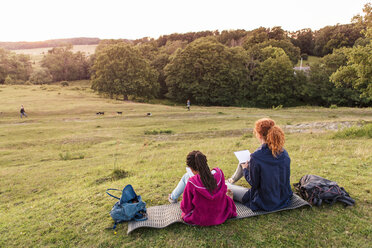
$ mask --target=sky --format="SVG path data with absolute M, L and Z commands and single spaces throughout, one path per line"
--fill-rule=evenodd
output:
M 357 14 L 362 14 L 363 5 L 372 0 L 254 0 L 231 0 L 227 1 L 215 0 L 136 0 L 129 1 L 125 0 L 36 0 L 0 0 L 0 41 L 39 41 L 51 39 L 82 37 L 97 37 L 103 39 L 117 39 L 121 38 L 134 39 L 145 37 L 157 38 L 161 35 L 175 33 L 196 32 L 206 30 L 223 30 L 240 29 L 251 30 L 262 26 L 267 27 L 281 26 L 284 30 L 295 31 L 304 28 L 310 28 L 314 30 L 330 25 L 350 23 L 351 18 Z

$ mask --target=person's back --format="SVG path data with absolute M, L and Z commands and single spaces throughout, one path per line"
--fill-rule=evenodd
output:
M 285 207 L 289 204 L 292 194 L 290 183 L 290 159 L 286 150 L 284 150 L 276 157 L 272 156 L 272 151 L 268 148 L 267 144 L 263 144 L 260 149 L 255 152 L 251 155 L 250 166 L 251 175 L 256 172 L 259 171 L 259 181 L 262 182 L 258 185 L 253 184 L 250 193 L 246 195 L 246 200 L 243 196 L 243 201 L 250 202 L 249 207 L 253 210 L 260 210 L 271 211 Z
M 256 121 L 254 131 L 257 138 L 261 142 L 261 147 L 252 154 L 249 162 L 239 164 L 237 169 L 233 176 L 229 179 L 229 187 L 234 193 L 234 200 L 241 202 L 254 211 L 262 210 L 267 211 L 274 211 L 285 207 L 289 205 L 293 193 L 290 184 L 290 159 L 288 153 L 284 148 L 285 138 L 284 133 L 280 127 L 276 125 L 274 121 L 267 118 Z M 243 175 L 247 181 L 251 185 L 250 189 L 237 186 L 232 184 L 239 180 Z
M 181 204 L 181 209 L 184 214 L 183 220 L 190 224 L 204 226 L 216 225 L 224 223 L 227 219 L 236 217 L 236 207 L 232 199 L 226 195 L 227 187 L 225 184 L 225 180 L 224 175 L 221 169 L 216 168 L 211 171 L 217 183 L 217 186 L 211 194 L 206 187 L 205 188 L 199 174 L 196 175 L 190 178 L 186 186 Z

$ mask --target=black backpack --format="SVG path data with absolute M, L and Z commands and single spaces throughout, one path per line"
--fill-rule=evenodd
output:
M 343 187 L 339 187 L 336 182 L 314 175 L 305 175 L 300 179 L 299 183 L 293 184 L 298 194 L 312 205 L 320 206 L 323 201 L 331 205 L 337 201 L 343 202 L 346 206 L 351 206 L 355 204 L 355 202 L 348 194 Z

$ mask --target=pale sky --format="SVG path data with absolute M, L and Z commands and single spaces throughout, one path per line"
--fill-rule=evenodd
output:
M 192 32 L 207 30 L 219 30 L 240 29 L 251 30 L 261 26 L 266 27 L 282 26 L 284 30 L 293 31 L 305 28 L 311 28 L 317 30 L 325 26 L 330 25 L 350 23 L 351 18 L 357 14 L 362 14 L 363 5 L 371 0 L 258 0 L 231 0 L 227 1 L 215 0 L 104 0 L 0 0 L 0 41 L 38 41 L 51 39 L 81 37 L 97 37 L 103 39 L 116 39 L 121 38 L 134 39 L 141 38 L 146 36 L 156 38 L 164 34 Z

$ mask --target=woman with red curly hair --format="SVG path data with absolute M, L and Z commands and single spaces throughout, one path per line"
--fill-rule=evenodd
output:
M 284 133 L 280 127 L 276 125 L 274 121 L 267 118 L 257 120 L 255 124 L 254 133 L 262 145 L 251 155 L 250 160 L 245 163 L 239 165 L 234 175 L 228 180 L 229 184 L 227 184 L 228 188 L 232 191 L 234 200 L 241 202 L 254 211 L 261 210 L 268 211 L 272 211 L 283 208 L 288 206 L 293 193 L 290 184 L 290 159 L 287 151 L 283 148 L 285 141 Z M 252 188 L 249 189 L 234 185 L 243 175 Z

